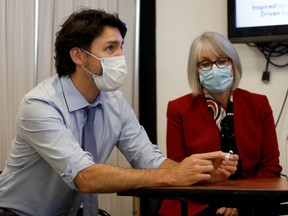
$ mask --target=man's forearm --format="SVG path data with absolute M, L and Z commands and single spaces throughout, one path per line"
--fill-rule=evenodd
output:
M 75 178 L 74 182 L 80 191 L 90 193 L 94 192 L 97 193 L 102 193 L 117 192 L 125 190 L 134 189 L 141 187 L 149 186 L 153 187 L 158 186 L 186 186 L 194 184 L 198 182 L 207 182 L 211 181 L 211 176 L 215 177 L 214 173 L 220 173 L 223 178 L 227 178 L 236 171 L 239 157 L 238 155 L 233 154 L 229 160 L 225 160 L 225 153 L 220 151 L 205 153 L 199 154 L 195 154 L 185 158 L 181 163 L 178 163 L 169 159 L 164 160 L 158 169 L 127 169 L 119 167 L 102 164 L 95 164 L 79 172 Z
M 171 168 L 177 165 L 179 163 L 177 162 L 176 162 L 170 159 L 165 159 L 167 160 L 164 160 L 161 164 L 159 168 L 163 169 L 167 168 Z
M 168 170 L 164 169 L 128 169 L 107 165 L 99 164 L 95 164 L 78 173 L 74 181 L 76 185 L 80 191 L 89 193 L 93 192 L 100 193 L 110 193 L 117 192 L 125 190 L 134 189 L 141 187 L 150 186 L 160 186 L 169 185 L 169 179 Z M 167 168 L 172 167 L 173 163 L 165 160 L 161 165 L 161 168 Z

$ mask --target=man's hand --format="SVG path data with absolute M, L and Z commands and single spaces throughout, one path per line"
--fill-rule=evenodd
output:
M 219 158 L 211 159 L 214 168 L 213 171 L 209 174 L 211 174 L 211 179 L 207 181 L 202 182 L 205 183 L 209 183 L 211 184 L 220 182 L 226 180 L 230 175 L 235 173 L 236 172 L 238 163 L 239 157 L 238 155 L 234 154 L 229 157 L 229 159 L 225 159 L 225 155 L 228 153 L 224 153 L 224 158 Z
M 171 185 L 176 186 L 188 186 L 194 184 L 198 182 L 212 183 L 222 181 L 227 178 L 236 171 L 239 157 L 233 154 L 229 160 L 225 161 L 225 153 L 221 151 L 217 151 L 213 152 L 198 154 L 194 154 L 189 157 L 185 158 L 182 162 L 178 164 L 171 169 Z

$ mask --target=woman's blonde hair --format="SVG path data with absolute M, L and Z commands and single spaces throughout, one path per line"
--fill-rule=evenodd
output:
M 188 61 L 188 81 L 194 95 L 202 94 L 202 86 L 200 82 L 198 68 L 198 63 L 200 55 L 204 55 L 208 56 L 213 55 L 220 57 L 228 57 L 230 60 L 232 65 L 232 69 L 234 73 L 234 78 L 232 88 L 233 91 L 238 87 L 242 74 L 242 69 L 239 57 L 234 47 L 231 42 L 227 38 L 220 34 L 216 32 L 205 32 L 200 36 L 195 39 L 192 44 L 190 49 L 190 53 Z

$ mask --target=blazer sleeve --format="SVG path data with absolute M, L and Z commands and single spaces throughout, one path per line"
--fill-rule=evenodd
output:
M 267 97 L 263 96 L 265 97 L 262 97 L 262 102 L 260 108 L 261 117 L 262 133 L 263 138 L 262 139 L 263 143 L 261 151 L 261 160 L 259 166 L 259 168 L 256 175 L 256 178 L 277 177 L 279 177 L 282 169 L 280 165 L 279 164 L 279 151 L 277 138 L 274 121 L 273 117 L 272 110 L 268 101 Z
M 174 104 L 172 100 L 168 103 L 167 112 L 167 126 L 166 137 L 167 157 L 171 159 L 179 162 L 183 160 L 186 156 L 185 152 L 184 137 L 184 133 L 183 135 L 184 130 L 183 125 L 183 120 L 181 114 L 177 109 L 178 106 L 175 106 L 175 102 Z

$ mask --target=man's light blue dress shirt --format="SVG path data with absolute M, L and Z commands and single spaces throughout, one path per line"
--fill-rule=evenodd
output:
M 86 106 L 96 106 L 94 124 L 98 158 L 101 164 L 105 162 L 115 146 L 123 153 L 133 168 L 158 168 L 165 158 L 157 146 L 151 143 L 145 131 L 138 121 L 133 110 L 120 91 L 110 92 L 101 92 L 93 105 L 89 104 L 76 88 L 68 76 L 59 78 L 57 75 L 42 82 L 25 96 L 20 106 L 17 118 L 17 129 L 10 156 L 6 162 L 6 166 L 0 178 L 0 207 L 5 207 L 20 215 L 41 216 L 75 215 L 83 200 L 83 194 L 77 190 L 73 181 L 78 172 L 94 164 L 92 154 L 81 149 L 82 130 L 86 121 L 85 110 Z

